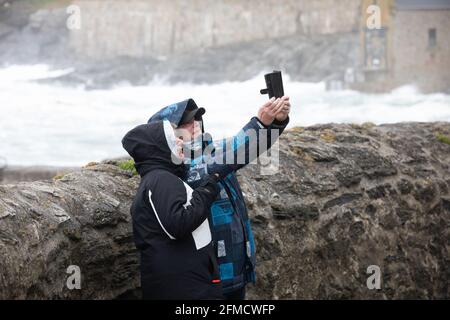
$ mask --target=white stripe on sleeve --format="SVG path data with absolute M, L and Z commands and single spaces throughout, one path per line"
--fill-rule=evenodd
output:
M 151 196 L 152 193 L 150 189 L 149 192 L 149 200 L 153 210 L 155 213 L 157 219 L 160 225 L 163 230 L 168 236 L 171 240 L 176 240 L 165 228 L 161 222 L 157 212 L 152 201 Z

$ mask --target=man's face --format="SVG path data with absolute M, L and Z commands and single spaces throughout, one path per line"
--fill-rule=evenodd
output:
M 178 136 L 182 136 L 184 141 L 189 141 L 194 139 L 201 135 L 202 132 L 201 127 L 201 121 L 195 121 L 194 119 L 189 122 L 185 124 L 178 126 L 177 131 L 176 129 L 177 135 Z

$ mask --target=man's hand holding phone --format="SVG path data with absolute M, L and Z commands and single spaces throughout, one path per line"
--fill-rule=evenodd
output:
M 278 121 L 284 121 L 288 117 L 290 110 L 290 104 L 288 96 L 284 96 L 280 98 L 273 97 L 260 108 L 258 112 L 258 118 L 265 126 L 269 126 L 275 119 Z

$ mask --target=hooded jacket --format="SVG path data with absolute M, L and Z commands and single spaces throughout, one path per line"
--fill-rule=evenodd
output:
M 185 181 L 192 187 L 197 186 L 203 177 L 211 173 L 219 173 L 221 178 L 219 182 L 220 190 L 220 196 L 214 202 L 211 207 L 209 219 L 215 252 L 219 265 L 221 281 L 224 294 L 240 289 L 248 283 L 255 281 L 256 252 L 253 234 L 243 194 L 236 176 L 236 171 L 240 169 L 271 148 L 277 139 L 282 133 L 289 122 L 289 118 L 282 122 L 274 121 L 269 127 L 263 124 L 254 116 L 234 137 L 209 142 L 215 151 L 212 157 L 225 157 L 231 153 L 234 159 L 238 158 L 237 154 L 243 150 L 245 155 L 245 161 L 232 164 L 219 164 L 215 163 L 209 164 L 204 155 L 191 162 Z M 149 119 L 149 123 L 159 120 L 168 120 L 177 127 L 186 108 L 193 109 L 198 107 L 192 98 L 164 107 Z M 267 143 L 261 143 L 263 138 Z M 250 137 L 257 137 L 251 140 Z
M 141 282 L 144 299 L 222 299 L 222 292 L 217 262 L 215 257 L 208 218 L 209 210 L 219 191 L 215 178 L 207 175 L 195 190 L 181 180 L 186 174 L 186 167 L 175 155 L 175 137 L 172 126 L 166 121 L 159 121 L 154 123 L 137 126 L 126 134 L 122 141 L 123 146 L 133 159 L 141 177 L 141 181 L 131 208 L 134 241 L 140 253 Z

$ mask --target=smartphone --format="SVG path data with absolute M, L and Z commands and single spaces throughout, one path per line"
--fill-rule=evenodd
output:
M 265 80 L 267 88 L 260 90 L 261 95 L 262 94 L 267 94 L 269 95 L 269 99 L 273 97 L 278 98 L 284 96 L 284 92 L 282 76 L 282 72 L 274 70 L 272 73 L 265 74 Z

